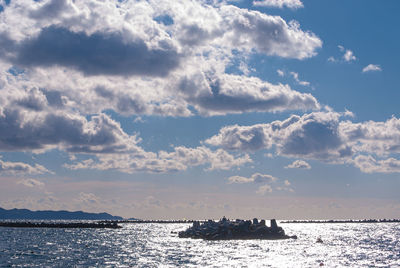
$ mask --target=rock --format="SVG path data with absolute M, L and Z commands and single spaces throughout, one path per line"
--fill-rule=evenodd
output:
M 271 228 L 273 229 L 277 229 L 278 227 L 275 219 L 271 219 Z
M 250 220 L 242 220 L 230 221 L 224 217 L 218 222 L 209 220 L 201 224 L 198 222 L 194 222 L 193 226 L 184 231 L 179 232 L 178 235 L 181 238 L 192 238 L 196 239 L 199 238 L 207 240 L 218 240 L 241 239 L 286 239 L 290 238 L 297 239 L 297 236 L 287 236 L 281 227 L 278 226 L 275 220 L 271 220 L 271 227 L 265 226 L 265 219 L 260 222 L 255 218 L 252 223 Z

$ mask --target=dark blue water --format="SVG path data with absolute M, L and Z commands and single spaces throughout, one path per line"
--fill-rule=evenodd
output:
M 123 224 L 123 229 L 72 229 L 22 228 L 0 228 L 0 267 L 171 267 L 203 267 L 207 266 L 218 267 L 318 267 L 322 263 L 326 267 L 400 267 L 400 223 L 352 224 L 281 224 L 288 235 L 296 234 L 299 238 L 295 240 L 268 241 L 264 240 L 238 241 L 209 241 L 185 239 L 179 239 L 174 232 L 182 230 L 189 226 L 185 224 Z M 315 243 L 318 237 L 322 237 L 323 243 Z

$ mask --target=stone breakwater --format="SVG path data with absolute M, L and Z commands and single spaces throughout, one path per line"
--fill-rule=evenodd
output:
M 248 220 L 240 220 L 238 219 L 234 221 L 229 220 L 224 217 L 220 221 L 216 222 L 212 220 L 209 220 L 201 224 L 197 221 L 193 222 L 193 225 L 186 230 L 178 233 L 179 238 L 189 238 L 211 240 L 220 240 L 243 239 L 267 239 L 271 240 L 278 239 L 288 239 L 290 238 L 297 239 L 297 236 L 290 236 L 286 235 L 283 229 L 277 225 L 276 220 L 272 218 L 270 227 L 266 226 L 265 220 L 258 221 L 256 218 L 252 221 Z
M 0 227 L 9 227 L 30 228 L 107 228 L 116 229 L 123 228 L 116 223 L 117 222 L 103 223 L 98 222 L 86 223 L 79 222 L 71 223 L 56 223 L 36 222 L 0 222 Z

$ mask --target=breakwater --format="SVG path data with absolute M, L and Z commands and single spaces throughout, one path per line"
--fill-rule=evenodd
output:
M 363 219 L 361 220 L 297 220 L 281 221 L 281 223 L 399 223 L 400 221 L 400 219 Z
M 28 228 L 105 228 L 116 229 L 123 228 L 120 226 L 115 222 L 89 222 L 91 223 L 85 222 L 64 222 L 62 223 L 56 222 L 5 222 L 0 222 L 0 227 L 5 227 Z

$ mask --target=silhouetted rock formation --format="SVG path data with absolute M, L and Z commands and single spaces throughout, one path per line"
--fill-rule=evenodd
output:
M 179 238 L 188 238 L 212 240 L 248 239 L 279 239 L 298 238 L 295 236 L 287 236 L 282 228 L 278 226 L 274 219 L 271 220 L 271 227 L 265 226 L 265 220 L 258 221 L 255 217 L 252 222 L 249 220 L 242 220 L 230 221 L 224 217 L 218 222 L 209 220 L 201 224 L 197 221 L 193 222 L 193 226 L 184 231 L 179 232 Z

